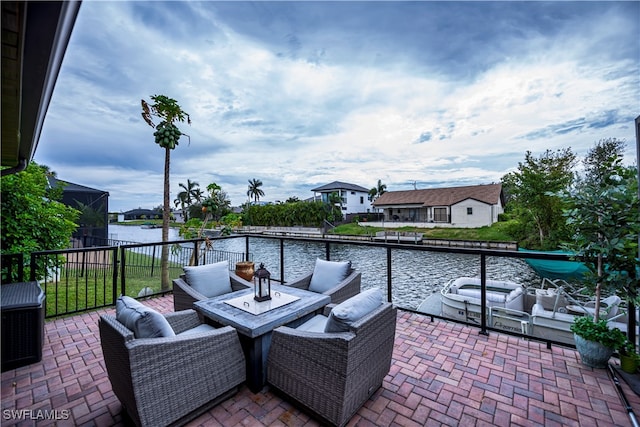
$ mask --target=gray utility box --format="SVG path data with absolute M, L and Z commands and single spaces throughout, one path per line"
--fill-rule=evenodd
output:
M 38 362 L 42 359 L 42 351 L 44 335 L 45 295 L 38 282 L 19 282 L 0 286 L 1 324 L 1 353 L 2 357 L 1 370 L 5 371 Z

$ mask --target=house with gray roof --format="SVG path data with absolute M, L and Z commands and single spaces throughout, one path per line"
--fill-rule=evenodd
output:
M 447 226 L 451 227 L 470 228 L 489 226 L 498 221 L 498 215 L 503 212 L 504 202 L 504 196 L 501 183 L 484 185 L 409 190 L 405 191 L 389 191 L 384 193 L 373 202 L 373 207 L 383 210 L 385 225 L 390 226 L 408 225 L 424 227 Z
M 368 197 L 369 190 L 358 185 L 337 181 L 335 181 L 328 184 L 312 189 L 314 196 L 314 200 L 320 200 L 327 203 L 329 202 L 329 198 L 332 193 L 337 193 L 341 199 L 341 208 L 343 215 L 354 213 L 367 213 L 372 211 L 372 207 L 371 202 Z

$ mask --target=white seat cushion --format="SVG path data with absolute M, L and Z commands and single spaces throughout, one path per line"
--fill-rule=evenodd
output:
M 187 283 L 198 292 L 208 298 L 210 298 L 227 293 L 232 292 L 228 263 L 226 260 L 220 262 L 198 266 L 185 266 L 184 270 Z
M 120 296 L 116 302 L 116 319 L 128 329 L 131 330 L 136 338 L 144 338 L 167 337 L 175 336 L 175 333 L 166 319 L 163 315 L 132 298 L 127 296 Z
M 319 293 L 322 293 L 331 289 L 337 285 L 347 277 L 351 266 L 349 261 L 340 262 L 334 261 L 326 261 L 318 258 L 316 262 L 308 290 Z
M 383 304 L 383 296 L 380 288 L 372 288 L 356 295 L 335 306 L 331 311 L 326 323 L 325 332 L 344 332 L 349 331 L 351 325 Z

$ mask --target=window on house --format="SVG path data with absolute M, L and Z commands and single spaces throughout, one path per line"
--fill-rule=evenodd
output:
M 473 213 L 473 208 L 471 207 L 467 207 L 467 215 L 472 215 Z
M 448 222 L 447 213 L 447 209 L 445 208 L 433 208 L 434 220 L 434 222 Z
M 364 197 L 362 196 L 360 196 L 360 204 L 363 204 L 364 202 Z

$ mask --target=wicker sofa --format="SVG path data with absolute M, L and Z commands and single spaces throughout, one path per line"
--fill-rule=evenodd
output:
M 320 292 L 331 297 L 331 304 L 338 304 L 359 293 L 361 289 L 361 274 L 351 267 L 349 262 L 348 264 L 346 276 L 340 280 L 336 280 L 336 283 L 331 285 L 328 289 L 324 289 Z M 314 280 L 314 276 L 317 272 L 319 265 L 338 264 L 330 261 L 317 260 L 315 269 L 310 273 L 294 280 L 290 282 L 284 283 L 284 285 L 306 290 L 314 291 L 312 284 Z
M 208 299 L 208 298 L 189 285 L 184 274 L 177 279 L 173 279 L 174 311 L 178 311 L 192 309 L 195 302 Z M 236 291 L 245 289 L 252 288 L 252 284 L 230 271 L 229 276 L 231 283 L 231 287 L 232 291 Z
M 207 326 L 203 327 L 195 311 L 189 310 L 165 315 L 171 327 L 178 334 L 199 327 L 189 334 L 158 338 L 135 338 L 133 332 L 128 329 L 113 316 L 104 314 L 99 320 L 99 328 L 102 350 L 107 371 L 114 393 L 122 404 L 127 414 L 136 425 L 153 427 L 184 423 L 204 412 L 232 395 L 246 378 L 245 360 L 236 330 L 230 327 L 215 329 Z
M 390 303 L 384 303 L 351 325 L 348 332 L 313 332 L 283 327 L 274 330 L 268 359 L 267 380 L 270 385 L 285 395 L 285 399 L 291 399 L 314 414 L 328 424 L 339 426 L 344 426 L 355 413 L 381 385 L 390 368 L 394 342 L 397 309 Z

